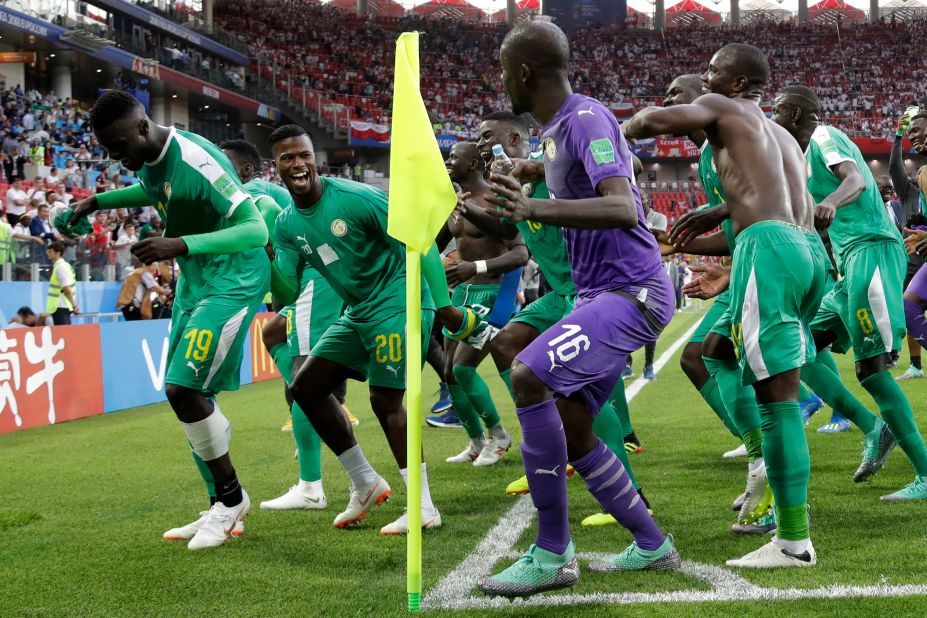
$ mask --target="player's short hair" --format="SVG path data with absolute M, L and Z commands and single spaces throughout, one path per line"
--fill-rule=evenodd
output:
M 506 36 L 503 42 L 503 46 L 507 46 L 517 54 L 521 60 L 534 67 L 548 71 L 564 71 L 568 69 L 570 57 L 570 46 L 566 34 L 554 23 L 547 21 L 527 21 L 516 25 Z
M 63 254 L 65 251 L 65 247 L 63 243 L 59 241 L 54 241 L 49 244 L 47 248 L 55 251 L 60 254 Z
M 518 132 L 524 136 L 529 136 L 529 126 L 527 121 L 522 117 L 517 115 L 510 111 L 503 110 L 490 113 L 482 117 L 482 121 L 489 121 L 505 123 L 518 130 Z
M 916 120 L 925 119 L 927 119 L 927 108 L 920 108 L 922 109 L 912 116 L 911 121 L 912 122 Z
M 35 316 L 34 311 L 28 306 L 21 306 L 17 311 L 17 315 L 24 317 L 28 317 Z
M 305 135 L 312 141 L 312 136 L 305 128 L 297 124 L 287 124 L 279 127 L 272 132 L 268 139 L 268 144 L 271 148 L 278 143 L 284 140 Z
M 103 131 L 111 125 L 124 117 L 133 110 L 143 105 L 137 99 L 127 92 L 114 90 L 105 93 L 99 98 L 89 112 L 91 127 L 96 132 Z
M 260 168 L 261 164 L 261 157 L 260 153 L 255 145 L 243 139 L 233 139 L 224 141 L 219 144 L 220 149 L 232 152 L 244 162 L 249 163 L 256 169 Z
M 731 54 L 738 72 L 742 73 L 748 77 L 748 84 L 755 87 L 764 86 L 769 79 L 770 69 L 766 55 L 758 48 L 752 45 L 740 43 L 729 43 L 721 49 L 727 54 Z
M 817 96 L 811 88 L 803 85 L 790 85 L 785 87 L 780 91 L 780 95 L 786 95 L 794 103 L 800 106 L 801 109 L 814 114 L 820 113 L 821 109 L 821 105 Z

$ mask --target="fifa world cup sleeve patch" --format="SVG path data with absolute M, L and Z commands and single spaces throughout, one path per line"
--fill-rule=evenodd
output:
M 590 142 L 589 149 L 597 166 L 616 162 L 614 145 L 609 138 L 602 138 Z
M 231 179 L 228 174 L 224 173 L 213 182 L 213 185 L 217 192 L 225 198 L 230 200 L 234 197 L 238 190 L 238 189 Z

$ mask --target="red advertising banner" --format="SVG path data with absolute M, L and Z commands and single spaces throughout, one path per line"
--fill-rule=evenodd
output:
M 0 329 L 0 433 L 63 422 L 102 413 L 104 409 L 102 367 L 99 326 L 95 325 L 10 329 Z
M 277 314 L 273 312 L 263 312 L 256 315 L 251 326 L 250 340 L 252 356 L 252 380 L 255 382 L 281 377 L 272 359 L 263 342 L 261 334 L 264 326 Z

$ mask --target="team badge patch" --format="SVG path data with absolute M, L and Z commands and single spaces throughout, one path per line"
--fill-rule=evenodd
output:
M 345 222 L 341 219 L 337 219 L 332 222 L 331 227 L 331 233 L 337 237 L 343 237 L 347 232 L 347 226 Z
M 170 183 L 169 182 L 165 182 L 163 186 L 163 190 L 165 195 L 168 200 L 170 200 L 172 188 Z
M 523 194 L 528 197 L 532 197 L 534 190 L 534 185 L 531 183 L 524 183 L 521 188 Z
M 601 165 L 615 162 L 615 150 L 611 140 L 607 137 L 590 142 L 589 148 L 594 160 L 597 165 Z
M 547 137 L 544 141 L 543 147 L 544 153 L 547 159 L 553 161 L 555 160 L 557 152 L 557 148 L 555 142 L 551 137 Z

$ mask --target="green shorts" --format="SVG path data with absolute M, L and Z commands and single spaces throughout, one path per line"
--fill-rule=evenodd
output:
M 287 339 L 289 350 L 292 356 L 306 356 L 330 326 L 336 322 L 343 312 L 343 301 L 320 273 L 308 282 L 295 303 L 284 308 L 281 312 L 287 318 Z
M 343 315 L 328 328 L 311 350 L 311 355 L 327 359 L 351 370 L 353 379 L 370 382 L 370 386 L 404 390 L 406 375 L 406 348 L 405 344 L 406 322 L 406 312 L 401 312 L 362 322 L 354 321 L 347 314 Z M 421 313 L 422 355 L 424 359 L 435 316 L 434 309 L 423 309 Z
M 213 395 L 219 392 L 237 390 L 240 385 L 240 375 L 244 346 L 253 319 L 262 304 L 259 298 L 251 306 L 224 298 L 206 298 L 187 310 L 175 305 L 172 317 L 165 383 L 178 385 Z
M 459 284 L 454 290 L 451 299 L 451 303 L 456 307 L 460 307 L 465 306 L 470 307 L 479 318 L 484 318 L 490 314 L 497 299 L 500 288 L 500 284 Z M 449 337 L 449 333 L 446 328 L 441 330 L 445 337 Z
M 738 235 L 730 283 L 731 301 L 731 338 L 735 345 L 742 370 L 742 384 L 749 385 L 798 368 L 814 360 L 815 348 L 811 335 L 810 322 L 820 303 L 824 291 L 825 267 L 820 252 L 812 248 L 811 233 L 797 226 L 777 221 L 765 221 L 749 226 Z
M 690 339 L 690 343 L 702 343 L 707 335 L 711 332 L 714 332 L 714 328 L 720 321 L 727 311 L 730 305 L 730 292 L 727 290 L 715 297 L 714 302 L 704 316 Z M 725 323 L 721 324 L 718 332 L 726 337 L 730 337 L 730 317 L 728 312 L 728 317 Z
M 536 329 L 540 334 L 564 318 L 572 309 L 575 302 L 575 295 L 567 297 L 551 292 L 534 301 L 516 314 L 509 323 L 524 323 Z
M 905 319 L 902 288 L 907 266 L 907 257 L 900 243 L 892 241 L 857 246 L 844 260 L 844 276 L 825 297 L 811 325 L 812 330 L 830 332 L 838 337 L 832 347 L 834 352 L 843 353 L 852 347 L 856 362 L 901 349 L 905 333 Z

